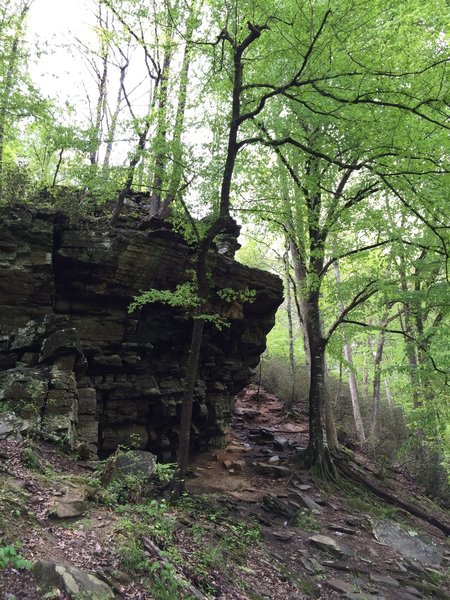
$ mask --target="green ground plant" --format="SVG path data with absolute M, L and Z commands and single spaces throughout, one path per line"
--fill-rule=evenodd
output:
M 123 568 L 149 578 L 152 594 L 159 600 L 189 597 L 184 587 L 183 579 L 177 570 L 196 580 L 198 585 L 207 593 L 214 593 L 213 571 L 226 572 L 229 564 L 244 565 L 249 548 L 259 544 L 261 537 L 260 528 L 256 522 L 245 522 L 233 520 L 228 507 L 221 504 L 212 496 L 202 496 L 194 498 L 185 495 L 177 504 L 170 504 L 163 499 L 147 499 L 139 503 L 117 504 L 112 507 L 120 517 L 115 528 L 118 541 L 118 551 L 121 564 Z M 145 538 L 151 539 L 160 549 L 163 560 L 152 560 L 145 549 Z M 189 550 L 189 561 L 179 544 L 179 531 Z
M 152 593 L 156 600 L 172 600 L 175 598 L 191 598 L 191 596 L 185 593 L 183 583 L 179 578 L 174 568 L 169 564 L 156 561 L 150 566 L 150 572 L 152 575 Z
M 316 517 L 310 510 L 306 509 L 299 510 L 296 520 L 296 526 L 305 531 L 319 531 L 322 526 L 320 522 Z
M 111 506 L 114 505 L 122 505 L 134 502 L 139 502 L 142 497 L 145 484 L 144 477 L 134 474 L 124 474 L 119 477 L 112 479 L 108 484 L 104 491 L 103 496 L 104 503 Z
M 16 569 L 32 569 L 32 562 L 24 558 L 17 550 L 17 544 L 10 544 L 12 545 L 0 546 L 0 570 L 4 569 L 10 566 Z

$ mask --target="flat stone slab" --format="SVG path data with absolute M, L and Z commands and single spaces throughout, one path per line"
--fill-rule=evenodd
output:
M 411 595 L 416 597 L 417 598 L 422 598 L 423 595 L 422 592 L 411 586 L 406 586 L 403 591 L 402 589 L 402 593 L 404 592 Z
M 288 468 L 281 465 L 273 464 L 270 463 L 258 462 L 257 467 L 260 472 L 270 477 L 280 478 L 285 477 L 291 475 L 292 470 Z
M 301 506 L 302 506 L 310 510 L 314 514 L 322 514 L 322 509 L 310 496 L 305 493 L 296 490 L 295 492 L 297 498 L 300 502 Z
M 246 417 L 250 419 L 254 418 L 260 414 L 260 412 L 256 410 L 248 408 L 235 407 L 234 413 L 238 416 L 241 416 Z
M 268 428 L 264 427 L 259 427 L 259 430 L 258 430 L 261 435 L 267 439 L 274 439 L 275 435 L 275 432 L 272 430 Z
M 234 474 L 242 473 L 245 467 L 245 461 L 243 460 L 228 460 L 228 459 L 223 461 L 223 463 L 225 467 L 229 473 Z
M 371 574 L 370 577 L 371 581 L 375 583 L 393 587 L 399 587 L 400 584 L 397 580 L 390 576 Z
M 282 436 L 277 436 L 278 437 L 275 437 L 273 442 L 275 449 L 283 451 L 287 448 L 288 444 L 288 440 L 286 437 Z
M 308 484 L 299 484 L 295 486 L 299 489 L 298 490 L 305 492 L 303 491 L 307 491 L 313 488 L 312 487 L 312 486 Z
M 340 557 L 344 555 L 343 551 L 337 540 L 328 536 L 317 534 L 309 538 L 309 542 L 321 550 L 330 552 L 335 555 L 340 556 Z
M 346 599 L 351 600 L 386 600 L 385 596 L 381 595 L 376 595 L 368 593 L 347 593 L 345 597 Z
M 377 540 L 386 545 L 398 551 L 405 558 L 411 559 L 421 565 L 432 566 L 440 566 L 443 555 L 443 548 L 425 541 L 414 532 L 405 531 L 397 522 L 387 519 L 378 521 L 373 524 L 373 533 Z
M 330 525 L 329 528 L 334 531 L 345 534 L 350 535 L 354 535 L 356 534 L 356 530 L 346 527 L 338 525 Z
M 306 571 L 307 571 L 312 574 L 321 573 L 323 573 L 324 569 L 322 565 L 313 557 L 300 557 L 300 561 L 304 567 Z
M 355 586 L 347 581 L 340 579 L 329 579 L 326 583 L 329 587 L 335 591 L 346 593 L 351 593 L 355 591 Z
M 293 538 L 295 537 L 294 533 L 287 531 L 273 531 L 272 534 L 275 538 L 281 541 L 289 541 Z

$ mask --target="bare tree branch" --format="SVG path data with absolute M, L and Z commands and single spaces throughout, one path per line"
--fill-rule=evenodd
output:
M 341 312 L 341 313 L 334 323 L 330 328 L 327 334 L 324 338 L 324 346 L 328 343 L 331 337 L 340 324 L 346 322 L 346 316 L 361 304 L 368 300 L 372 296 L 380 290 L 374 286 L 378 280 L 372 280 L 367 283 L 364 287 Z

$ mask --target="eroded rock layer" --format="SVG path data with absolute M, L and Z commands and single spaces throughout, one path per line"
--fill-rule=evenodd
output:
M 43 433 L 65 439 L 73 446 L 80 446 L 83 452 L 103 456 L 130 440 L 166 459 L 173 458 L 177 445 L 184 371 L 190 342 L 191 323 L 180 311 L 157 303 L 131 314 L 127 311 L 132 297 L 151 288 L 170 289 L 187 280 L 191 262 L 189 246 L 164 223 L 153 219 L 143 229 L 132 217 L 122 218 L 119 227 L 112 229 L 102 220 L 71 223 L 57 211 L 4 210 L 0 214 L 0 404 L 34 421 Z M 252 289 L 256 291 L 256 301 L 248 303 L 214 301 L 211 310 L 228 318 L 230 326 L 219 331 L 211 325 L 207 326 L 195 396 L 193 423 L 193 447 L 198 449 L 221 444 L 229 424 L 234 395 L 245 385 L 265 346 L 266 335 L 273 325 L 275 312 L 282 299 L 281 282 L 271 274 L 244 266 L 228 258 L 215 254 L 210 259 L 214 288 Z

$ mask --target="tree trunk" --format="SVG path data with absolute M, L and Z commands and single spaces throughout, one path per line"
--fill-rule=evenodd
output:
M 99 153 L 102 140 L 102 124 L 106 109 L 107 103 L 107 87 L 109 59 L 109 43 L 105 37 L 103 30 L 108 31 L 108 17 L 104 18 L 102 14 L 102 6 L 99 2 L 97 16 L 99 35 L 101 46 L 100 54 L 101 58 L 101 71 L 96 72 L 98 80 L 98 95 L 93 122 L 93 126 L 95 137 L 95 144 L 92 148 L 90 154 L 90 162 L 92 166 L 96 166 L 99 161 Z
M 393 409 L 393 400 L 391 391 L 388 382 L 387 378 L 384 378 L 384 380 L 386 396 L 388 407 L 391 413 L 392 413 Z
M 349 370 L 349 384 L 352 406 L 355 426 L 356 436 L 359 443 L 364 443 L 366 439 L 360 408 L 360 404 L 357 383 L 354 371 L 351 345 L 346 341 L 344 341 L 344 355 L 348 364 Z M 334 273 L 337 285 L 339 286 L 341 282 L 339 266 L 336 260 L 333 264 Z M 344 307 L 343 304 L 340 300 L 339 304 L 342 311 Z
M 106 145 L 105 154 L 102 167 L 102 175 L 107 176 L 109 169 L 111 156 L 115 139 L 115 135 L 123 97 L 123 88 L 125 84 L 125 78 L 129 63 L 127 59 L 125 64 L 120 67 L 120 71 L 119 86 L 117 94 L 115 110 L 111 117 L 106 139 Z
M 329 392 L 329 387 L 327 383 L 326 387 L 325 400 L 325 423 L 328 445 L 331 450 L 338 450 L 340 445 L 337 434 L 336 424 L 333 407 Z
M 164 50 L 164 58 L 161 72 L 158 101 L 158 113 L 156 133 L 154 141 L 155 147 L 155 151 L 153 180 L 151 188 L 150 211 L 150 215 L 159 215 L 161 211 L 163 187 L 167 162 L 167 139 L 168 119 L 167 115 L 170 72 L 173 54 L 173 24 L 170 12 L 168 10 L 166 26 L 168 30 L 167 39 Z
M 251 33 L 239 44 L 229 36 L 225 37 L 233 47 L 234 55 L 234 70 L 231 118 L 229 124 L 229 131 L 227 151 L 227 156 L 222 178 L 219 215 L 209 227 L 204 237 L 200 236 L 194 221 L 192 221 L 193 227 L 197 237 L 198 246 L 196 254 L 195 267 L 197 290 L 201 305 L 197 308 L 196 314 L 198 323 L 194 323 L 191 344 L 191 350 L 187 370 L 185 392 L 183 396 L 183 414 L 178 457 L 178 468 L 172 484 L 172 499 L 177 499 L 183 489 L 188 461 L 193 396 L 203 335 L 204 319 L 198 317 L 204 312 L 209 297 L 211 284 L 208 274 L 208 253 L 215 238 L 223 232 L 237 237 L 239 230 L 235 222 L 230 216 L 230 188 L 239 147 L 237 141 L 237 136 L 240 124 L 240 104 L 241 100 L 243 64 L 242 57 L 244 50 L 260 35 L 260 31 L 249 26 Z
M 357 383 L 354 371 L 351 345 L 347 341 L 344 344 L 344 355 L 349 366 L 349 384 L 352 406 L 355 426 L 356 436 L 359 443 L 364 443 L 366 439 L 360 408 L 360 404 Z
M 305 298 L 305 290 L 306 272 L 302 263 L 300 253 L 294 241 L 290 240 L 290 252 L 294 269 L 294 275 L 296 283 L 298 304 L 300 311 L 300 316 L 303 339 L 303 343 L 305 355 L 305 361 L 307 369 L 310 370 L 310 362 L 311 364 L 309 342 L 307 331 L 307 302 Z
M 119 194 L 113 214 L 110 221 L 111 226 L 116 224 L 124 205 L 125 198 L 129 195 L 131 191 L 135 173 L 135 169 L 141 158 L 141 154 L 145 146 L 150 125 L 149 118 L 143 131 L 139 135 L 137 147 L 129 163 L 127 171 L 128 173 L 127 178 L 123 187 Z
M 414 408 L 420 408 L 422 404 L 422 401 L 420 392 L 421 388 L 418 369 L 418 362 L 415 343 L 411 338 L 413 335 L 413 330 L 410 317 L 410 308 L 409 304 L 405 304 L 404 309 L 404 319 L 401 318 L 402 328 L 406 335 L 405 340 L 405 350 L 407 359 L 410 369 L 409 368 L 413 403 Z
M 190 46 L 195 24 L 194 16 L 195 4 L 194 2 L 191 7 L 191 12 L 188 18 L 186 27 L 185 40 L 186 40 L 181 69 L 177 111 L 175 121 L 173 139 L 173 148 L 174 146 L 172 171 L 167 193 L 160 210 L 160 217 L 164 219 L 168 217 L 170 212 L 170 206 L 176 195 L 180 187 L 183 170 L 183 148 L 181 139 L 184 128 L 184 122 L 186 109 L 187 93 L 187 88 L 189 76 L 190 60 Z
M 381 376 L 381 365 L 383 354 L 385 339 L 385 331 L 381 330 L 377 346 L 374 362 L 373 398 L 372 407 L 371 434 L 373 435 L 377 432 L 379 416 L 380 406 Z M 386 319 L 384 319 L 382 324 L 386 324 Z
M 180 433 L 178 454 L 177 461 L 177 470 L 174 476 L 171 486 L 171 498 L 175 500 L 179 499 L 184 489 L 187 470 L 189 459 L 189 452 L 192 417 L 194 388 L 197 376 L 199 360 L 203 335 L 204 323 L 204 319 L 195 319 L 193 323 L 193 327 L 190 352 L 186 370 L 185 383 L 185 387 L 182 400 L 182 409 L 180 425 Z
M 285 264 L 286 296 L 287 307 L 288 325 L 289 347 L 290 382 L 290 387 L 289 396 L 286 403 L 286 408 L 291 411 L 296 395 L 296 371 L 295 367 L 294 344 L 293 324 L 292 315 L 292 300 L 290 278 L 289 254 L 286 251 L 284 259 Z
M 309 442 L 305 459 L 307 466 L 312 467 L 320 477 L 335 479 L 336 471 L 331 456 L 324 424 L 326 386 L 325 385 L 325 343 L 321 331 L 319 307 L 319 297 L 317 292 L 311 292 L 308 303 L 307 326 L 309 346 L 311 350 L 311 363 L 309 397 Z

